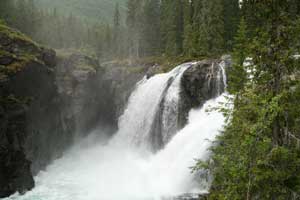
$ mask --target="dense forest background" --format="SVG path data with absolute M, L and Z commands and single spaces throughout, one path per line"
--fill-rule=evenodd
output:
M 30 36 L 36 41 L 41 43 L 58 49 L 65 48 L 70 48 L 83 49 L 93 53 L 98 57 L 104 60 L 115 58 L 135 58 L 166 55 L 167 56 L 173 56 L 183 55 L 189 57 L 197 57 L 218 54 L 232 50 L 233 40 L 242 11 L 239 6 L 239 0 L 213 0 L 209 1 L 169 0 L 150 0 L 108 1 L 97 1 L 93 0 L 85 1 L 50 1 L 44 0 L 40 1 L 28 0 L 1 0 L 1 17 L 5 20 L 8 25 L 15 27 Z M 97 6 L 102 7 L 97 14 Z M 101 11 L 106 9 L 106 13 Z

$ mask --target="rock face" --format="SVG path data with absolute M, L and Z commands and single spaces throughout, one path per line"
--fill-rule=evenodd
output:
M 143 63 L 115 62 L 108 62 L 106 63 L 102 63 L 101 66 L 104 70 L 103 79 L 106 82 L 110 85 L 110 89 L 113 93 L 113 98 L 110 100 L 113 100 L 113 104 L 115 108 L 114 115 L 116 120 L 122 114 L 127 103 L 129 97 L 131 93 L 135 87 L 137 82 L 141 80 L 145 75 L 152 64 Z
M 181 84 L 181 99 L 179 107 L 180 112 L 179 121 L 179 127 L 183 127 L 187 121 L 189 111 L 193 108 L 196 108 L 201 106 L 208 100 L 216 97 L 225 91 L 225 87 L 223 77 L 224 70 L 231 65 L 230 57 L 225 57 L 218 60 L 204 60 L 189 68 L 185 71 L 182 77 Z
M 103 78 L 105 69 L 101 68 L 97 60 L 77 53 L 71 53 L 71 54 L 58 57 L 58 64 L 56 68 L 56 80 L 58 87 L 59 95 L 63 101 L 63 111 L 64 115 L 68 121 L 74 121 L 76 126 L 75 131 L 77 136 L 81 136 L 86 133 L 100 125 L 105 131 L 112 132 L 116 129 L 116 123 L 114 113 L 115 106 L 112 101 L 114 95 L 110 87 L 110 83 Z
M 147 70 L 148 66 L 141 65 L 135 68 L 135 64 L 131 64 L 124 62 L 111 62 L 99 64 L 97 60 L 87 56 L 77 53 L 65 53 L 61 56 L 59 52 L 58 59 L 58 63 L 56 69 L 56 82 L 58 86 L 59 95 L 63 101 L 63 115 L 70 121 L 74 121 L 76 125 L 75 129 L 78 136 L 83 136 L 84 133 L 88 133 L 98 126 L 105 132 L 110 135 L 116 131 L 117 127 L 118 118 L 122 113 L 129 97 L 137 82 L 143 77 Z
M 28 138 L 35 137 L 35 133 L 29 131 L 30 124 L 35 127 L 39 126 L 39 122 L 32 123 L 30 115 L 38 112 L 41 116 L 45 115 L 50 107 L 40 105 L 48 105 L 55 102 L 52 97 L 56 90 L 53 81 L 54 76 L 52 74 L 53 68 L 55 64 L 55 52 L 44 48 L 37 45 L 28 38 L 20 33 L 0 24 L 0 102 L 0 188 L 0 197 L 4 197 L 17 191 L 21 193 L 31 189 L 34 185 L 30 167 L 30 160 L 27 156 L 26 142 Z

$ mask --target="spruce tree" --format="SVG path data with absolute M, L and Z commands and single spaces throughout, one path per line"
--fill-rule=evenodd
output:
M 184 29 L 183 14 L 183 0 L 173 0 L 171 1 L 165 1 L 165 6 L 164 4 L 165 12 L 164 17 L 162 25 L 164 29 L 165 53 L 169 56 L 176 56 L 182 53 L 183 47 L 183 33 Z
M 194 56 L 196 53 L 195 45 L 194 40 L 193 20 L 193 5 L 191 1 L 187 0 L 185 0 L 184 3 L 184 23 L 183 48 L 184 54 L 190 56 Z
M 144 8 L 144 27 L 143 34 L 142 38 L 144 39 L 144 43 L 142 43 L 146 46 L 144 47 L 146 56 L 157 55 L 161 54 L 160 49 L 160 37 L 161 39 L 160 30 L 160 0 L 146 0 Z
M 224 49 L 224 26 L 223 9 L 223 5 L 222 0 L 210 0 L 208 1 L 202 1 L 201 9 L 200 13 L 199 38 L 199 42 L 200 54 L 203 55 L 214 55 L 222 53 Z
M 248 55 L 249 41 L 247 33 L 247 27 L 244 18 L 242 18 L 240 22 L 237 34 L 235 38 L 234 46 L 233 51 L 233 57 L 234 61 L 233 65 L 229 70 L 228 75 L 229 73 L 228 82 L 228 91 L 232 94 L 237 94 L 242 90 L 244 89 L 246 81 L 247 81 L 247 70 L 245 64 L 246 59 Z
M 239 0 L 223 0 L 224 8 L 223 13 L 224 11 L 224 34 L 225 46 L 226 50 L 232 50 L 233 45 L 234 37 L 236 33 L 239 22 L 240 9 L 239 6 Z
M 249 67 L 249 78 L 240 86 L 241 78 L 231 79 L 231 88 L 237 95 L 233 97 L 234 110 L 224 110 L 229 120 L 216 144 L 212 149 L 213 155 L 210 165 L 214 179 L 210 193 L 210 199 L 297 199 L 300 191 L 300 176 L 298 172 L 300 168 L 300 136 L 299 132 L 300 110 L 299 106 L 300 90 L 299 72 L 300 68 L 300 63 L 294 56 L 299 50 L 299 37 L 300 31 L 297 18 L 290 13 L 290 0 L 274 0 L 270 1 L 247 1 L 249 8 L 256 11 L 255 16 L 261 25 L 254 24 L 256 34 L 248 37 L 247 51 L 243 50 L 243 45 L 246 41 L 243 32 L 245 26 L 242 20 L 237 40 L 237 45 L 235 49 L 235 58 L 242 58 L 238 64 L 242 64 L 243 58 L 247 55 L 253 60 Z M 244 74 L 237 67 L 235 77 Z M 250 21 L 246 20 L 247 26 Z

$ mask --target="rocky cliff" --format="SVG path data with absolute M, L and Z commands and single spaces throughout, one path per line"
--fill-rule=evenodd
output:
M 56 100 L 53 68 L 55 65 L 55 52 L 51 50 L 41 47 L 22 34 L 3 25 L 0 25 L 0 125 L 0 198 L 18 191 L 22 193 L 32 188 L 34 184 L 30 169 L 30 157 L 33 156 L 32 151 L 35 147 L 27 148 L 29 139 L 33 137 L 38 138 L 40 133 L 38 127 L 43 123 L 47 124 L 55 107 Z M 33 114 L 35 118 L 40 116 L 38 121 L 32 119 Z M 47 136 L 51 138 L 51 134 Z
M 67 119 L 75 123 L 75 132 L 76 136 L 82 136 L 98 126 L 99 126 L 111 133 L 116 129 L 116 122 L 114 114 L 114 106 L 112 101 L 113 95 L 109 82 L 103 79 L 105 72 L 96 59 L 77 53 L 73 53 L 59 52 L 58 59 L 57 57 L 58 63 L 55 71 L 56 77 L 56 81 L 58 88 L 58 92 L 64 106 L 62 111 Z

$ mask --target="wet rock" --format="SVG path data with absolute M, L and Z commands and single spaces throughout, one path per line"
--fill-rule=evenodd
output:
M 46 65 L 51 68 L 55 67 L 57 62 L 56 56 L 56 52 L 55 51 L 51 49 L 43 48 L 42 54 L 41 57 L 42 55 L 41 59 L 44 61 L 45 65 Z
M 0 71 L 0 197 L 8 196 L 16 192 L 22 193 L 33 188 L 34 184 L 32 172 L 35 173 L 47 164 L 55 157 L 52 149 L 59 151 L 65 143 L 63 135 L 68 131 L 63 129 L 62 123 L 60 119 L 60 104 L 58 98 L 57 88 L 55 84 L 54 74 L 52 69 L 56 62 L 55 51 L 44 48 L 36 44 L 24 35 L 17 31 L 0 24 L 0 60 L 1 64 Z
M 97 59 L 95 59 L 80 53 L 68 53 L 64 52 L 62 55 L 61 51 L 58 60 L 58 64 L 56 68 L 56 80 L 58 87 L 59 94 L 64 103 L 63 112 L 67 119 L 74 121 L 76 125 L 75 129 L 77 136 L 83 136 L 99 126 L 106 130 L 110 133 L 115 131 L 116 127 L 115 116 L 113 115 L 114 111 L 114 105 L 111 103 L 113 98 L 112 92 L 107 82 L 103 77 L 104 71 L 100 66 Z
M 184 127 L 187 121 L 189 111 L 193 108 L 201 107 L 207 100 L 214 98 L 224 92 L 225 88 L 221 66 L 223 65 L 224 69 L 228 68 L 231 64 L 231 58 L 228 56 L 221 59 L 217 59 L 205 60 L 201 61 L 189 68 L 185 71 L 182 77 L 181 84 L 181 99 L 180 103 L 179 108 L 181 114 L 179 117 L 179 127 Z
M 173 197 L 169 197 L 161 199 L 163 200 L 208 200 L 208 194 L 206 193 L 200 193 L 202 194 L 194 193 L 188 193 L 180 195 Z
M 101 66 L 104 70 L 103 78 L 104 78 L 106 82 L 111 86 L 109 90 L 113 92 L 113 104 L 115 108 L 114 115 L 116 120 L 123 112 L 127 103 L 128 99 L 130 96 L 132 91 L 134 90 L 137 83 L 139 81 L 145 76 L 149 68 L 154 65 L 146 63 L 130 62 L 122 61 L 124 62 L 112 62 L 102 63 Z
M 0 198 L 9 196 L 17 191 L 21 194 L 33 188 L 34 186 L 34 181 L 30 172 L 30 161 L 26 160 L 23 150 L 17 150 L 0 147 L 0 164 L 1 162 L 0 169 Z

